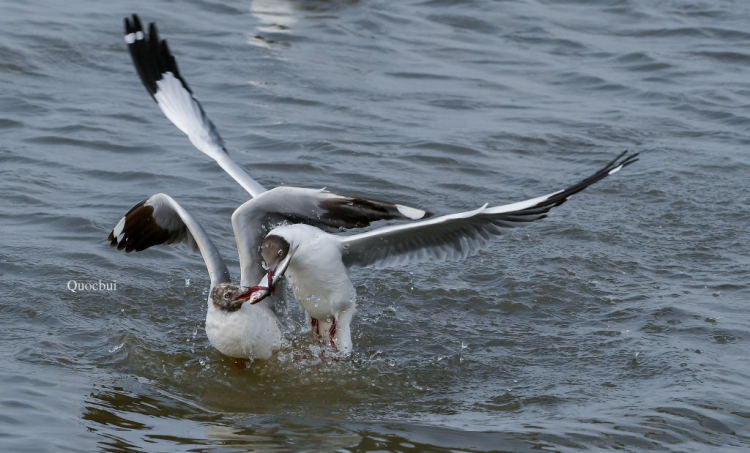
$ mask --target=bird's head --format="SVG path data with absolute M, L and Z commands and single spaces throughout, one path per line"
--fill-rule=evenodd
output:
M 244 292 L 242 288 L 236 285 L 229 283 L 221 283 L 212 288 L 210 295 L 211 301 L 215 307 L 223 311 L 230 312 L 238 311 L 246 300 L 238 299 Z
M 290 242 L 282 236 L 276 235 L 273 232 L 265 237 L 261 245 L 261 255 L 263 259 L 263 266 L 269 274 L 269 283 L 273 280 L 273 275 L 281 262 L 288 256 L 290 248 Z
M 273 295 L 275 286 L 283 275 L 290 263 L 296 247 L 292 245 L 292 241 L 272 231 L 264 239 L 261 245 L 261 254 L 263 261 L 263 266 L 266 271 L 266 275 L 257 286 L 253 286 L 245 289 L 236 299 L 238 302 L 248 300 L 252 304 L 258 303 L 269 295 Z

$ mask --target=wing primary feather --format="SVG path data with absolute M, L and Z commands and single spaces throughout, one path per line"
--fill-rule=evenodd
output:
M 147 35 L 138 16 L 133 14 L 132 20 L 125 19 L 125 39 L 134 65 L 143 85 L 168 119 L 187 136 L 196 148 L 213 159 L 253 197 L 265 191 L 263 187 L 253 179 L 229 157 L 220 134 L 193 93 L 186 81 L 182 76 L 175 59 L 166 40 L 161 40 L 156 25 L 150 22 Z
M 516 229 L 545 218 L 550 210 L 565 203 L 567 199 L 606 177 L 638 161 L 638 153 L 628 155 L 626 150 L 590 176 L 562 190 L 540 197 L 507 205 L 489 208 L 485 205 L 477 210 L 442 216 L 403 225 L 390 226 L 351 236 L 339 236 L 343 260 L 347 266 L 373 266 L 382 267 L 408 262 L 412 263 L 433 259 L 462 259 L 476 252 L 488 243 L 493 237 L 511 232 Z
M 164 194 L 155 194 L 137 204 L 126 213 L 109 234 L 107 238 L 111 246 L 129 253 L 133 251 L 140 252 L 156 245 L 185 242 L 192 248 L 197 247 L 205 262 L 211 278 L 212 287 L 219 283 L 230 281 L 228 271 L 215 246 L 199 223 L 172 198 Z

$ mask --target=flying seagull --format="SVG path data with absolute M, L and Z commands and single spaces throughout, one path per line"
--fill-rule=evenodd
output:
M 353 267 L 372 267 L 377 268 L 439 260 L 462 260 L 483 248 L 496 236 L 504 235 L 535 221 L 545 218 L 551 209 L 564 203 L 569 197 L 638 160 L 636 154 L 627 155 L 627 150 L 589 177 L 564 189 L 539 197 L 498 207 L 483 206 L 475 210 L 446 215 L 412 223 L 384 227 L 353 235 L 336 235 L 325 232 L 314 226 L 301 224 L 280 226 L 270 231 L 261 244 L 261 251 L 268 270 L 267 274 L 257 285 L 247 288 L 234 301 L 255 304 L 272 292 L 274 285 L 285 272 L 290 281 L 295 297 L 305 308 L 309 327 L 333 347 L 347 355 L 352 349 L 350 324 L 356 309 L 356 292 L 349 277 L 349 269 Z
M 234 212 L 231 219 L 235 234 L 241 267 L 241 286 L 247 287 L 261 279 L 265 272 L 261 264 L 260 244 L 269 230 L 282 223 L 303 223 L 329 231 L 365 227 L 378 220 L 416 220 L 431 217 L 431 212 L 399 204 L 356 196 L 338 195 L 325 190 L 284 186 L 266 190 L 229 157 L 222 138 L 182 76 L 165 40 L 160 40 L 155 24 L 151 23 L 146 34 L 137 15 L 125 19 L 125 38 L 135 67 L 143 84 L 167 118 L 186 134 L 196 148 L 213 159 L 253 197 Z M 280 340 L 278 322 L 269 306 L 244 308 L 233 300 L 242 292 L 239 286 L 231 284 L 228 271 L 212 241 L 195 219 L 172 198 L 164 194 L 156 194 L 137 204 L 114 227 L 108 238 L 112 246 L 127 252 L 144 250 L 155 245 L 185 242 L 195 250 L 199 250 L 207 266 L 211 280 L 206 329 L 210 341 L 220 352 L 233 357 L 269 357 L 274 343 Z M 256 326 L 263 326 L 261 333 Z

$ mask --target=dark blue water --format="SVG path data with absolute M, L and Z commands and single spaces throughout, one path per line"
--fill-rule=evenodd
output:
M 750 4 L 733 1 L 330 1 L 135 1 L 117 5 L 87 0 L 23 3 L 0 1 L 0 451 L 470 451 L 599 450 L 736 451 L 748 448 L 750 425 L 748 339 L 750 180 Z M 236 249 L 228 218 L 247 195 L 167 121 L 139 83 L 122 38 L 122 17 L 134 13 L 159 24 L 192 88 L 223 135 L 232 156 L 265 186 L 296 185 L 387 199 L 444 213 L 521 200 L 553 191 L 586 175 L 626 148 L 642 153 L 641 161 L 570 200 L 546 220 L 500 240 L 470 260 L 351 274 L 360 296 L 352 361 L 324 365 L 312 358 L 299 311 L 291 308 L 287 346 L 274 358 L 241 371 L 210 347 L 203 331 L 208 281 L 201 259 L 182 247 L 164 247 L 127 255 L 111 250 L 105 236 L 128 208 L 155 192 L 169 193 L 200 220 L 237 274 Z M 68 281 L 100 281 L 117 283 L 115 291 L 68 291 Z

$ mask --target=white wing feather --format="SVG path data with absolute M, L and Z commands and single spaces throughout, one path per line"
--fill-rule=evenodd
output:
M 213 159 L 253 197 L 265 192 L 265 188 L 255 181 L 229 157 L 222 139 L 213 123 L 209 118 L 181 75 L 165 40 L 160 40 L 155 25 L 151 23 L 148 35 L 143 31 L 139 18 L 134 15 L 131 21 L 125 18 L 125 38 L 134 64 L 144 86 L 157 103 L 164 114 L 178 129 L 185 133 L 196 148 Z

